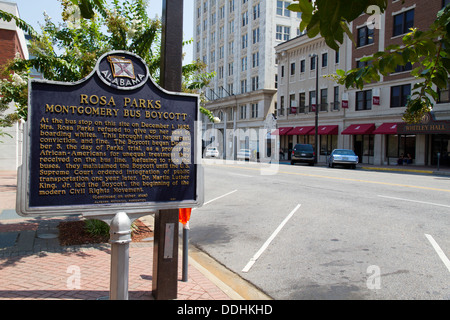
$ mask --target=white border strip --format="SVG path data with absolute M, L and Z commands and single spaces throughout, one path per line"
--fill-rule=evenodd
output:
M 266 241 L 258 251 L 250 260 L 247 264 L 241 271 L 247 273 L 256 261 L 262 254 L 267 248 L 279 232 L 288 221 L 299 208 L 300 208 L 301 204 L 298 204 L 289 214 L 282 222 L 272 234 Z
M 239 190 L 236 189 L 232 191 L 220 196 L 215 198 L 203 203 L 203 205 L 206 205 L 212 202 L 221 198 L 229 195 Z
M 442 261 L 449 271 L 450 273 L 450 261 L 446 256 L 443 251 L 431 235 L 427 234 L 425 234 L 425 235 Z
M 417 203 L 433 205 L 438 206 L 450 208 L 450 205 L 447 205 L 435 203 L 422 201 L 407 199 L 400 198 L 388 196 L 380 195 L 378 195 L 379 197 L 391 199 L 398 200 L 413 202 Z

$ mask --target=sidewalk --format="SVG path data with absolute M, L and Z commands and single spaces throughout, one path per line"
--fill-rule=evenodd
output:
M 16 172 L 0 170 L 0 300 L 23 299 L 41 300 L 46 299 L 56 300 L 75 299 L 89 300 L 108 299 L 110 284 L 110 244 L 102 244 L 64 247 L 60 246 L 57 236 L 59 222 L 81 218 L 77 216 L 42 218 L 26 218 L 18 216 L 14 210 L 15 204 Z M 180 250 L 179 257 L 178 292 L 177 300 L 243 300 L 242 296 L 208 270 L 215 267 L 216 262 L 204 254 L 203 263 L 207 268 L 190 256 L 188 270 L 188 282 L 182 282 L 182 255 Z M 129 278 L 129 300 L 154 300 L 152 293 L 153 240 L 130 243 Z M 140 219 L 153 229 L 151 215 Z M 195 247 L 190 252 L 195 253 Z M 196 257 L 202 257 L 198 252 Z M 244 299 L 252 299 L 251 296 Z

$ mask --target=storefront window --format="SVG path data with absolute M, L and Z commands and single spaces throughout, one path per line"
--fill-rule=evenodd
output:
M 363 151 L 364 149 L 363 155 L 366 156 L 373 156 L 374 154 L 374 136 L 372 135 L 364 135 L 364 144 Z
M 374 135 L 355 135 L 354 138 L 354 152 L 358 155 L 360 163 L 369 163 L 370 161 L 369 157 L 374 155 Z
M 401 155 L 407 156 L 409 153 L 414 160 L 415 158 L 415 151 L 416 135 L 387 135 L 387 146 L 386 144 L 387 151 L 386 153 L 388 158 L 397 158 Z
M 387 151 L 386 153 L 388 158 L 396 158 L 399 156 L 398 151 L 398 135 L 394 135 L 390 134 L 391 135 L 386 135 L 387 142 L 386 145 Z
M 415 140 L 416 136 L 414 135 L 401 135 L 400 137 L 399 150 L 399 154 L 404 154 L 405 157 L 409 154 L 411 155 L 412 159 L 415 159 Z
M 320 155 L 327 155 L 331 154 L 332 150 L 336 149 L 337 147 L 337 135 L 322 135 L 320 139 Z
M 439 161 L 440 166 L 450 166 L 450 135 L 442 134 L 432 135 L 432 145 L 431 164 L 433 165 L 437 165 L 437 155 L 439 152 L 440 156 Z

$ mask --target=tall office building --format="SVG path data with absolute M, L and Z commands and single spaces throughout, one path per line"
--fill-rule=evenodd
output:
M 203 120 L 204 146 L 212 144 L 219 147 L 221 154 L 228 159 L 235 159 L 237 151 L 243 148 L 250 149 L 254 154 L 259 148 L 259 142 L 267 139 L 267 135 L 261 136 L 259 129 L 275 129 L 274 114 L 276 109 L 277 73 L 275 46 L 299 35 L 299 26 L 301 19 L 297 13 L 287 10 L 292 1 L 258 0 L 196 0 L 194 16 L 196 20 L 194 27 L 194 58 L 203 61 L 207 66 L 207 72 L 217 73 L 205 92 L 207 100 L 205 107 L 220 119 L 220 123 L 212 123 L 207 120 Z M 256 139 L 251 137 L 252 133 L 257 135 Z M 213 134 L 211 128 L 217 129 Z

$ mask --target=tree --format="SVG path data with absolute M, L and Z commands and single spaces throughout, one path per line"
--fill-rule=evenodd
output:
M 71 82 L 77 81 L 87 76 L 94 68 L 96 62 L 101 55 L 112 50 L 124 50 L 132 52 L 138 55 L 145 61 L 154 80 L 159 84 L 160 50 L 161 22 L 158 18 L 152 19 L 148 17 L 146 10 L 148 4 L 147 0 L 112 1 L 111 8 L 107 6 L 104 0 L 60 0 L 62 8 L 62 23 L 55 25 L 47 15 L 40 34 L 24 21 L 9 13 L 0 10 L 0 18 L 9 21 L 14 20 L 17 26 L 22 29 L 31 36 L 30 54 L 34 57 L 26 60 L 17 57 L 9 63 L 2 73 L 3 77 L 0 83 L 0 113 L 8 108 L 10 103 L 14 102 L 16 106 L 16 112 L 12 114 L 3 116 L 0 120 L 0 126 L 9 126 L 19 119 L 26 119 L 28 98 L 27 89 L 30 68 L 34 68 L 42 73 L 43 77 L 48 80 Z M 198 60 L 184 66 L 182 70 L 183 76 L 183 90 L 187 92 L 193 92 L 207 85 L 209 81 L 214 75 L 205 73 L 205 65 Z M 201 111 L 212 120 L 213 116 L 209 111 L 201 107 Z
M 366 67 L 349 70 L 338 70 L 334 78 L 339 83 L 344 85 L 348 88 L 353 87 L 362 89 L 365 84 L 380 80 L 380 75 L 386 75 L 394 71 L 398 65 L 403 66 L 410 62 L 415 66 L 411 73 L 417 80 L 413 87 L 413 92 L 407 103 L 406 110 L 402 118 L 408 123 L 420 121 L 425 113 L 429 112 L 432 108 L 433 104 L 438 98 L 437 89 L 443 89 L 447 87 L 448 77 L 450 70 L 450 6 L 446 6 L 438 12 L 435 20 L 428 30 L 419 30 L 414 28 L 402 38 L 402 45 L 387 46 L 385 50 L 360 60 L 369 62 Z M 388 0 L 342 0 L 338 1 L 320 0 L 313 2 L 309 0 L 295 0 L 287 9 L 302 13 L 301 31 L 306 30 L 309 37 L 314 37 L 320 33 L 324 38 L 328 46 L 336 50 L 343 41 L 345 32 L 353 42 L 353 37 L 350 31 L 349 25 L 355 18 L 364 13 L 373 14 L 383 13 L 388 5 Z

